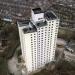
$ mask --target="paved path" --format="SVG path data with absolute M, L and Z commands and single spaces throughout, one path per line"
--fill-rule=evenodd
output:
M 17 66 L 18 62 L 17 56 L 16 55 L 16 51 L 17 51 L 16 49 L 14 56 L 9 60 L 8 61 L 8 66 L 10 73 L 13 73 L 15 75 L 22 75 L 21 72 Z M 18 49 L 18 48 L 17 47 L 17 49 Z

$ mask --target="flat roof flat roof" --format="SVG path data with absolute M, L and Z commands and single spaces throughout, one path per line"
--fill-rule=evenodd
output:
M 30 20 L 19 20 L 18 23 L 19 23 L 19 27 L 25 26 L 29 25 Z
M 36 25 L 34 26 L 39 27 L 46 26 L 47 25 L 47 21 L 43 21 L 45 22 L 40 22 L 36 23 Z
M 34 14 L 42 13 L 44 12 L 40 9 L 42 8 L 40 8 L 31 9 L 34 11 Z
M 45 16 L 48 20 L 52 19 L 52 20 L 57 18 L 57 17 L 53 12 L 49 11 L 47 12 L 45 12 Z
M 36 26 L 34 25 L 32 25 L 34 24 L 30 22 L 30 25 L 29 23 L 28 27 L 23 28 L 23 31 L 25 34 L 28 33 L 36 32 L 37 30 Z

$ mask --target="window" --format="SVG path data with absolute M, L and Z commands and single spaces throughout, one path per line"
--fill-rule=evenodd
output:
M 37 41 L 33 41 L 35 42 Z M 35 44 L 36 44 L 37 43 L 35 43 Z
M 58 27 L 57 25 L 56 27 Z
M 32 43 L 31 45 L 33 45 Z
M 33 39 L 30 40 L 33 41 Z
M 54 22 L 53 20 L 52 23 Z
M 52 38 L 52 35 L 51 36 Z
M 58 24 L 57 22 L 56 24 Z
M 34 38 L 36 37 L 35 35 Z
M 42 39 L 41 41 L 43 41 Z
M 52 28 L 51 30 L 53 30 Z M 51 31 L 51 33 L 52 33 L 52 32 Z
M 34 40 L 36 40 L 35 38 Z
M 43 29 L 42 27 L 41 29 Z
M 45 28 L 47 28 L 46 26 Z
M 32 37 L 32 34 L 31 35 Z
M 39 44 L 40 44 L 40 43 L 39 42 Z
M 31 43 L 33 43 L 32 40 Z
M 43 39 L 42 37 L 41 39 Z
M 35 47 L 34 49 L 36 49 Z
M 45 31 L 47 31 L 46 29 Z
M 44 33 L 46 34 L 47 32 Z M 46 36 L 46 35 L 45 35 L 45 36 Z
M 44 18 L 38 18 L 38 20 L 42 19 Z
M 40 45 L 43 46 L 43 44 Z

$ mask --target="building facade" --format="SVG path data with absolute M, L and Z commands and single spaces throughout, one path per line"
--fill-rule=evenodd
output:
M 45 65 L 46 64 L 50 62 L 55 60 L 55 55 L 56 43 L 58 31 L 59 24 L 59 20 L 58 17 L 53 13 L 55 12 L 50 11 L 44 12 L 39 8 L 35 8 L 37 9 L 32 9 L 31 12 L 31 18 L 30 20 L 20 21 L 16 24 L 18 24 L 20 39 L 22 54 L 24 61 L 25 59 L 25 64 L 28 72 L 32 72 L 38 70 L 40 68 L 44 67 Z

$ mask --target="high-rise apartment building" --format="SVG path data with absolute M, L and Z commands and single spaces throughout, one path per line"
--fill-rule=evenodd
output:
M 19 20 L 18 24 L 20 39 L 21 47 L 23 59 L 25 60 L 26 67 L 28 72 L 30 73 L 30 72 L 38 70 L 38 69 L 43 67 L 46 64 L 54 60 L 55 59 L 55 55 L 56 43 L 58 31 L 59 24 L 59 20 L 58 17 L 53 13 L 55 12 L 50 11 L 44 12 L 39 8 L 35 8 L 37 9 L 32 9 L 31 12 L 31 16 L 30 20 L 20 21 Z

